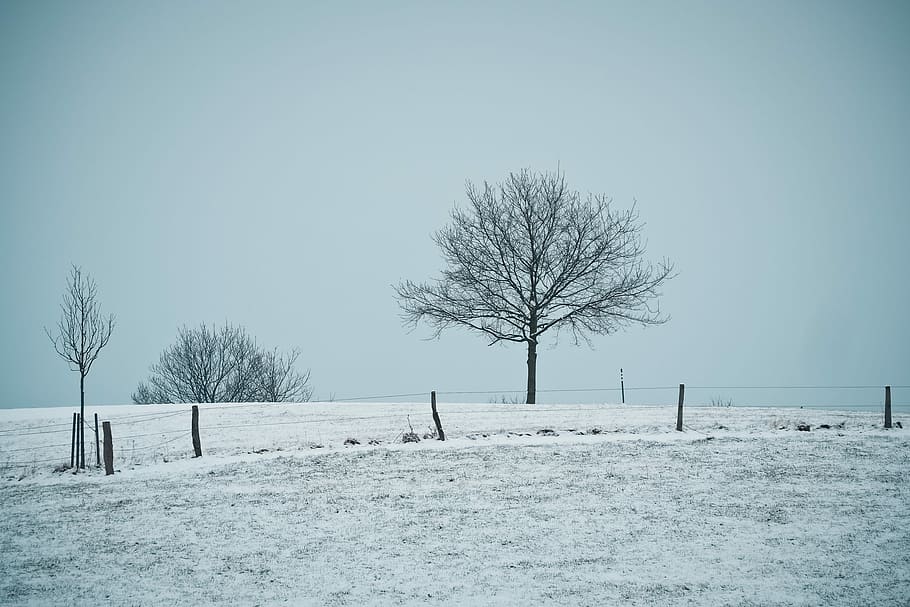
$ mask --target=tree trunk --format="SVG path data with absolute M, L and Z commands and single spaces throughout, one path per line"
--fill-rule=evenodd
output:
M 527 379 L 527 404 L 536 404 L 536 373 L 537 351 L 537 344 L 536 340 L 528 340 Z
M 85 469 L 85 443 L 84 434 L 85 418 L 84 407 L 85 403 L 84 390 L 84 374 L 80 373 L 80 414 L 81 420 L 79 425 L 80 447 L 81 451 L 79 467 Z

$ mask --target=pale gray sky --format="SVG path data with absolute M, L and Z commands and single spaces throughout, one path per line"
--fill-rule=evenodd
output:
M 103 306 L 119 319 L 113 338 L 87 380 L 89 403 L 124 403 L 182 324 L 230 321 L 244 326 L 266 346 L 299 347 L 319 397 L 443 390 L 521 390 L 526 356 L 521 347 L 486 347 L 484 339 L 457 330 L 430 342 L 402 328 L 391 285 L 405 278 L 428 280 L 442 268 L 430 234 L 444 224 L 454 203 L 462 203 L 465 179 L 500 181 L 511 169 L 564 170 L 572 187 L 611 195 L 619 207 L 638 201 L 651 256 L 674 259 L 681 274 L 667 286 L 661 307 L 673 317 L 667 325 L 594 339 L 595 350 L 547 342 L 539 357 L 539 389 L 616 385 L 619 366 L 630 385 L 910 384 L 910 323 L 906 320 L 910 159 L 910 5 L 903 2 L 261 2 L 4 2 L 0 12 L 0 407 L 78 403 L 78 379 L 54 353 L 41 327 L 54 325 L 70 263 L 80 264 L 97 279 Z

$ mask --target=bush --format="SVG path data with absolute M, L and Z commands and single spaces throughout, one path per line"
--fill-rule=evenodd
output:
M 296 349 L 284 355 L 277 350 L 263 350 L 243 328 L 226 324 L 219 329 L 202 325 L 192 329 L 184 327 L 178 331 L 177 342 L 165 350 L 151 367 L 151 375 L 147 382 L 141 382 L 132 397 L 135 404 L 166 403 L 273 402 L 306 402 L 313 394 L 309 382 L 309 371 L 300 374 L 295 367 L 299 354 Z

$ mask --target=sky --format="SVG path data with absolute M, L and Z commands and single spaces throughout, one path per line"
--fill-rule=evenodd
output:
M 615 387 L 622 367 L 626 386 L 910 385 L 910 323 L 907 318 L 910 205 L 910 78 L 910 8 L 903 2 L 333 2 L 10 2 L 0 4 L 0 408 L 78 404 L 78 375 L 56 356 L 43 328 L 55 326 L 71 263 L 95 277 L 102 307 L 117 317 L 116 331 L 86 380 L 87 403 L 124 404 L 182 325 L 229 322 L 245 327 L 263 346 L 301 349 L 300 364 L 310 369 L 317 399 L 430 392 L 522 390 L 526 354 L 519 345 L 488 347 L 483 337 L 452 329 L 435 341 L 425 326 L 410 333 L 402 324 L 392 286 L 403 279 L 430 280 L 443 269 L 431 234 L 445 225 L 454 205 L 465 205 L 465 182 L 498 182 L 519 169 L 560 170 L 575 190 L 610 195 L 618 209 L 638 203 L 649 259 L 671 258 L 679 271 L 659 302 L 670 322 L 593 338 L 593 348 L 544 338 L 538 358 L 538 389 Z M 711 388 L 703 397 L 761 398 Z M 538 401 L 574 399 L 543 392 Z

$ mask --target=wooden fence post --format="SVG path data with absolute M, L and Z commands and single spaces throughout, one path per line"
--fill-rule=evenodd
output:
M 84 438 L 84 434 L 82 431 L 82 426 L 83 422 L 81 413 L 77 413 L 76 430 L 75 458 L 76 462 L 75 469 L 77 473 L 82 466 L 80 458 L 80 449 L 84 450 L 83 442 Z
M 198 405 L 192 405 L 192 421 L 191 425 L 193 446 L 195 455 L 193 457 L 201 457 L 202 455 L 201 444 L 199 432 L 199 412 Z
M 105 475 L 114 475 L 112 437 L 110 423 L 109 421 L 103 421 L 103 433 L 104 457 Z
M 438 439 L 441 441 L 445 441 L 445 435 L 442 427 L 440 418 L 437 410 L 436 399 L 436 392 L 431 390 L 431 403 L 432 415 L 434 423 L 435 423 L 438 435 Z
M 891 395 L 891 387 L 886 385 L 885 390 L 885 416 L 884 427 L 888 429 L 892 428 L 892 418 Z
M 78 413 L 74 411 L 73 416 L 72 432 L 71 445 L 71 461 L 70 468 L 73 468 L 75 465 L 76 443 L 76 437 L 77 421 Z
M 682 431 L 683 427 L 683 411 L 684 397 L 685 385 L 681 383 L 679 387 L 678 411 L 677 418 L 676 431 Z
M 95 435 L 96 462 L 98 468 L 102 467 L 101 466 L 101 458 L 99 442 L 99 433 L 98 414 L 96 413 L 94 414 L 95 428 L 94 427 Z

